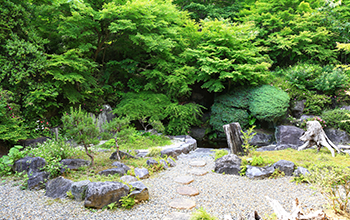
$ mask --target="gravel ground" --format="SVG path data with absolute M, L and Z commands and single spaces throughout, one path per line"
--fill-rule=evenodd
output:
M 207 166 L 198 168 L 209 171 L 208 175 L 200 176 L 194 176 L 195 181 L 188 185 L 198 189 L 200 194 L 190 198 L 196 202 L 196 208 L 203 207 L 210 213 L 222 220 L 225 214 L 234 217 L 238 214 L 244 215 L 255 210 L 263 217 L 272 214 L 273 211 L 267 202 L 264 196 L 268 196 L 279 201 L 288 211 L 292 208 L 291 202 L 296 198 L 307 208 L 311 208 L 318 209 L 325 205 L 325 201 L 322 196 L 309 188 L 308 185 L 302 184 L 297 185 L 290 182 L 290 177 L 285 177 L 277 179 L 251 180 L 245 177 L 241 177 L 232 175 L 224 175 L 213 173 L 214 165 L 214 160 L 207 150 L 199 149 L 197 151 L 180 157 L 177 161 L 177 166 L 160 173 L 156 176 L 150 179 L 143 180 L 144 184 L 149 187 L 150 195 L 150 201 L 136 205 L 132 210 L 124 210 L 120 209 L 112 211 L 100 211 L 93 212 L 83 207 L 83 202 L 78 202 L 67 199 L 58 199 L 54 200 L 44 196 L 44 191 L 21 191 L 18 186 L 13 186 L 13 183 L 4 183 L 0 184 L 0 219 L 108 219 L 143 220 L 163 219 L 171 213 L 175 211 L 186 213 L 191 213 L 195 209 L 189 210 L 175 210 L 169 207 L 169 203 L 175 198 L 180 198 L 184 197 L 176 193 L 176 189 L 181 185 L 172 180 L 178 176 L 187 175 L 191 167 L 188 165 L 190 161 L 199 160 L 203 160 L 207 162 Z

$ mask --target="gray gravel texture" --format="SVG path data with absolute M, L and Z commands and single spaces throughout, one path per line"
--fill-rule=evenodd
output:
M 246 215 L 256 209 L 261 217 L 272 215 L 273 211 L 265 198 L 265 195 L 277 200 L 289 211 L 292 207 L 292 202 L 296 197 L 307 208 L 312 208 L 317 209 L 325 207 L 326 202 L 321 194 L 310 189 L 308 185 L 304 184 L 296 184 L 290 181 L 292 177 L 285 177 L 277 179 L 251 180 L 246 177 L 242 177 L 231 175 L 225 175 L 213 173 L 214 167 L 214 160 L 208 151 L 199 149 L 195 152 L 185 155 L 180 156 L 176 166 L 160 173 L 150 179 L 141 180 L 149 188 L 150 196 L 150 200 L 146 202 L 138 204 L 130 210 L 117 209 L 112 211 L 108 210 L 103 210 L 91 211 L 84 208 L 83 202 L 79 202 L 68 199 L 52 199 L 44 196 L 45 190 L 36 191 L 20 190 L 18 186 L 13 186 L 13 183 L 4 183 L 0 184 L 0 219 L 103 219 L 149 220 L 163 219 L 168 216 L 173 212 L 190 213 L 203 206 L 210 213 L 221 219 L 226 215 L 230 215 L 234 218 L 238 214 Z M 196 207 L 191 210 L 177 210 L 170 208 L 168 204 L 175 198 L 182 198 L 187 196 L 178 195 L 176 191 L 180 184 L 173 181 L 176 177 L 183 175 L 188 175 L 190 169 L 189 162 L 196 160 L 206 160 L 207 166 L 198 168 L 209 171 L 209 173 L 203 176 L 193 176 L 195 180 L 187 186 L 198 188 L 200 194 L 192 197 L 188 197 L 196 202 Z

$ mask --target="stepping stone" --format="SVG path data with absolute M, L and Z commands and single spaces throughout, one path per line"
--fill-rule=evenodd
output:
M 169 206 L 176 209 L 191 209 L 195 207 L 196 205 L 195 201 L 189 199 L 179 198 L 178 199 L 174 199 L 173 201 L 169 203 Z
M 189 220 L 191 216 L 190 215 L 190 214 L 183 213 L 179 212 L 173 212 L 171 213 L 162 220 Z
M 189 171 L 189 173 L 197 176 L 202 176 L 207 174 L 208 172 L 208 171 L 197 169 L 193 169 Z
M 187 186 L 182 186 L 178 188 L 177 187 L 177 192 L 181 195 L 194 196 L 199 194 L 199 192 L 196 188 Z
M 193 167 L 203 167 L 207 164 L 206 163 L 205 161 L 192 161 L 192 163 L 191 161 L 189 165 Z
M 181 176 L 174 179 L 174 181 L 178 183 L 186 185 L 194 181 L 193 177 L 189 176 Z

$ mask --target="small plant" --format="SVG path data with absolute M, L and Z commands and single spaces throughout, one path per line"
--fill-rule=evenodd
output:
M 4 175 L 8 175 L 12 174 L 12 170 L 11 167 L 14 163 L 17 160 L 23 157 L 24 155 L 24 153 L 19 151 L 23 148 L 23 147 L 19 145 L 16 145 L 10 149 L 8 155 L 5 155 L 0 158 L 0 176 Z
M 131 209 L 135 204 L 135 199 L 128 194 L 127 196 L 122 197 L 119 201 L 121 202 L 121 206 L 126 209 Z
M 254 124 L 253 126 L 246 131 L 247 132 L 241 131 L 242 134 L 243 144 L 242 146 L 247 154 L 251 153 L 250 152 L 255 150 L 256 148 L 256 146 L 251 145 L 250 146 L 249 141 L 257 134 L 253 132 L 255 131 L 253 131 L 256 126 Z
M 306 176 L 306 180 L 311 184 L 312 184 L 315 189 L 320 191 L 326 198 L 330 204 L 333 210 L 337 213 L 345 214 L 349 215 L 350 213 L 349 201 L 350 201 L 350 168 L 328 167 L 319 168 L 321 167 L 315 167 L 310 174 Z
M 82 111 L 80 105 L 79 109 L 75 109 L 71 108 L 70 114 L 66 113 L 62 118 L 63 125 L 66 130 L 68 135 L 74 139 L 78 144 L 83 144 L 87 156 L 89 156 L 91 160 L 90 166 L 94 166 L 94 155 L 89 152 L 89 148 L 90 144 L 96 144 L 100 141 L 96 138 L 99 134 L 99 130 L 96 124 L 91 116 L 87 113 Z
M 276 168 L 269 178 L 270 179 L 276 179 L 282 177 L 286 176 L 285 175 L 285 173 L 278 168 Z
M 219 219 L 213 216 L 208 213 L 207 212 L 203 207 L 201 207 L 194 212 L 192 214 L 190 218 L 190 220 L 217 220 Z
M 327 121 L 328 126 L 337 129 L 341 129 L 349 133 L 350 131 L 350 118 L 349 111 L 344 109 L 333 109 L 335 110 L 331 110 L 323 112 L 322 117 L 325 121 Z
M 147 156 L 152 157 L 160 156 L 161 152 L 162 149 L 159 147 L 152 147 L 148 149 L 150 150 L 149 151 L 147 155 Z
M 66 192 L 67 197 L 70 199 L 74 199 L 74 196 L 70 190 Z
M 215 153 L 214 159 L 215 161 L 220 158 L 228 154 L 228 151 L 223 149 L 217 149 L 212 151 L 216 152 Z

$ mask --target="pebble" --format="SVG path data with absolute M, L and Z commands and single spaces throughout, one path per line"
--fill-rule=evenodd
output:
M 209 213 L 217 217 L 221 220 L 228 215 L 234 217 L 238 214 L 245 215 L 255 210 L 263 217 L 271 215 L 274 211 L 265 198 L 265 196 L 278 200 L 284 208 L 288 211 L 292 209 L 292 201 L 298 198 L 300 203 L 308 209 L 313 208 L 315 211 L 326 206 L 326 201 L 321 194 L 310 189 L 308 184 L 296 184 L 290 181 L 292 177 L 286 177 L 275 179 L 252 180 L 247 178 L 233 175 L 224 175 L 211 172 L 204 176 L 195 176 L 193 182 L 188 185 L 197 188 L 200 194 L 191 198 L 196 204 L 195 208 L 190 210 L 175 210 L 169 206 L 170 202 L 176 199 L 189 197 L 180 195 L 176 191 L 180 184 L 174 181 L 174 178 L 184 175 L 190 169 L 189 162 L 196 160 L 204 160 L 207 164 L 204 170 L 214 170 L 214 160 L 210 153 L 202 153 L 194 152 L 187 155 L 179 156 L 176 162 L 176 167 L 170 168 L 149 179 L 143 179 L 142 182 L 148 187 L 150 195 L 149 201 L 139 203 L 129 210 L 120 209 L 112 210 L 91 210 L 84 208 L 83 202 L 79 202 L 68 199 L 52 199 L 44 196 L 45 190 L 34 191 L 22 190 L 17 186 L 13 186 L 13 182 L 4 183 L 0 183 L 0 215 L 1 219 L 15 220 L 20 219 L 99 219 L 158 220 L 162 220 L 175 211 L 182 213 L 189 214 L 202 206 Z

